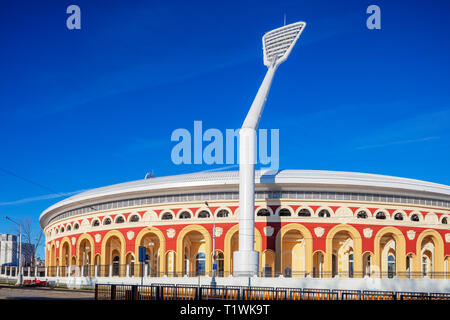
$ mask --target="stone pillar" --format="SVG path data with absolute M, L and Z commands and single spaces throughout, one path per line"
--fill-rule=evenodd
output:
M 56 277 L 59 277 L 60 275 L 60 266 L 57 266 L 56 269 Z
M 130 275 L 130 265 L 127 264 L 126 267 L 126 277 L 128 278 Z
M 113 265 L 111 263 L 109 266 L 109 277 L 113 277 L 112 276 Z
M 94 277 L 96 277 L 97 279 L 98 275 L 98 265 L 95 265 L 94 268 Z
M 148 264 L 145 264 L 144 267 L 144 276 L 147 277 L 148 277 Z
M 48 277 L 48 268 L 50 267 L 46 266 L 44 270 L 45 274 L 45 277 Z

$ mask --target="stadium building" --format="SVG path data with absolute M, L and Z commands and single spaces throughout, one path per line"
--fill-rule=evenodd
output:
M 327 278 L 331 277 L 358 278 L 364 277 L 385 278 L 450 278 L 450 186 L 410 179 L 372 174 L 324 171 L 283 170 L 274 175 L 265 175 L 259 171 L 255 171 L 255 233 L 254 250 L 259 252 L 259 277 L 304 277 Z M 56 203 L 41 214 L 40 221 L 46 237 L 45 260 L 47 276 L 121 277 L 160 276 L 176 277 L 212 275 L 214 250 L 217 269 L 213 271 L 217 277 L 226 277 L 233 274 L 233 253 L 238 250 L 239 220 L 239 171 L 225 171 L 221 172 L 205 172 L 145 179 L 89 190 Z M 147 258 L 144 264 L 138 261 L 140 245 L 146 247 Z

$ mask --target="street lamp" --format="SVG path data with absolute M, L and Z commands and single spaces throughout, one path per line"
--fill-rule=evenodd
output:
M 6 216 L 6 219 L 14 223 L 19 226 L 19 271 L 18 280 L 16 284 L 21 285 L 22 285 L 23 281 L 22 272 L 22 237 L 21 224 L 17 222 Z
M 255 148 L 256 132 L 271 85 L 275 72 L 280 64 L 286 60 L 305 27 L 306 22 L 297 22 L 273 30 L 266 33 L 262 39 L 263 45 L 264 65 L 268 67 L 267 72 L 241 128 L 239 132 L 239 176 L 240 180 L 239 189 L 239 206 L 240 210 L 239 219 L 239 250 L 234 252 L 234 273 L 241 276 L 251 276 L 258 273 L 259 257 L 259 253 L 254 250 L 254 187 L 255 174 L 254 170 L 255 158 Z
M 217 267 L 215 261 L 215 238 L 216 234 L 215 229 L 215 217 L 211 210 L 207 201 L 205 201 L 205 203 L 211 213 L 213 217 L 213 239 L 212 258 L 212 264 L 213 262 L 212 275 L 211 286 L 216 286 L 215 273 L 215 271 Z

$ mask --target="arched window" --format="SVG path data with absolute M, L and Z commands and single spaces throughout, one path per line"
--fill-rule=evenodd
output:
M 120 216 L 116 218 L 116 222 L 114 223 L 121 224 L 119 223 L 124 223 L 125 221 L 125 219 L 121 216 Z
M 391 254 L 388 257 L 388 277 L 391 278 L 395 275 L 396 268 L 395 265 L 395 256 Z
M 110 218 L 106 218 L 103 223 L 103 225 L 110 225 L 111 223 L 112 222 Z
M 444 217 L 441 222 L 443 223 L 441 224 L 447 224 L 448 222 L 447 217 Z
M 357 218 L 364 219 L 366 219 L 368 217 L 367 213 L 363 210 L 359 211 L 357 214 Z
M 130 218 L 130 222 L 138 222 L 140 219 L 138 215 L 132 215 Z
M 279 211 L 279 216 L 291 216 L 291 213 L 289 209 L 284 208 Z
M 94 220 L 93 225 L 93 227 L 96 227 L 100 225 L 100 224 L 99 220 Z
M 353 254 L 349 254 L 348 261 L 348 269 L 349 275 L 348 273 L 349 278 L 353 278 L 354 266 L 354 259 Z
M 386 219 L 386 216 L 384 212 L 380 211 L 376 213 L 376 219 L 382 219 L 382 220 Z
M 187 219 L 191 218 L 191 214 L 189 212 L 185 211 L 181 213 L 179 217 L 179 219 Z
M 171 213 L 169 212 L 165 212 L 162 216 L 163 217 L 160 219 L 164 220 L 169 220 L 173 219 L 173 217 Z
M 302 216 L 307 217 L 311 216 L 311 214 L 309 210 L 305 208 L 303 209 L 302 209 L 298 212 L 298 216 Z
M 119 276 L 120 274 L 120 260 L 119 256 L 115 256 L 114 255 L 112 263 L 113 261 L 112 275 L 115 276 Z
M 397 220 L 403 220 L 403 215 L 401 213 L 397 213 L 394 215 L 394 219 Z
M 74 229 L 77 230 L 79 229 L 79 225 L 77 222 L 74 226 Z
M 210 217 L 210 213 L 208 211 L 204 210 L 203 209 L 200 213 L 199 211 L 198 218 L 208 218 Z
M 269 210 L 265 209 L 260 209 L 259 211 L 258 209 L 257 216 L 270 216 L 270 214 Z
M 67 227 L 67 231 L 71 231 L 71 226 L 69 224 Z
M 223 209 L 222 209 L 217 213 L 217 217 L 221 218 L 226 217 L 228 217 L 229 213 L 227 210 Z
M 329 217 L 331 216 L 328 210 L 324 209 L 323 209 L 319 212 L 318 216 L 321 217 Z
M 196 274 L 197 276 L 201 275 L 205 275 L 205 253 L 201 252 L 197 254 L 196 259 Z
M 65 230 L 63 226 L 61 229 L 61 233 L 63 233 Z
M 413 214 L 411 217 L 411 221 L 418 222 L 419 220 L 419 216 L 417 214 Z

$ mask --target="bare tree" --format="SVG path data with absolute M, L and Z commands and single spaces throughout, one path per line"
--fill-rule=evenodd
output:
M 42 229 L 38 226 L 33 225 L 33 221 L 31 217 L 27 217 L 23 218 L 16 219 L 20 227 L 15 224 L 16 232 L 19 233 L 21 228 L 22 236 L 22 243 L 30 245 L 22 245 L 22 256 L 26 257 L 30 257 L 31 261 L 31 267 L 34 267 L 36 262 L 36 253 L 39 248 L 42 244 L 43 237 L 43 233 Z

